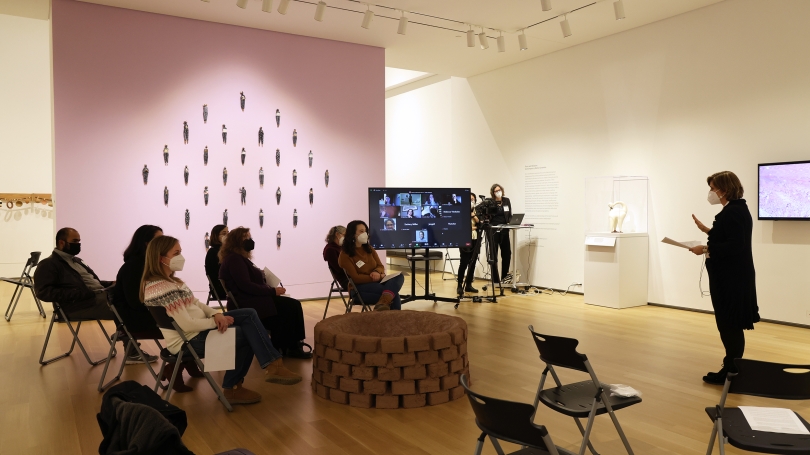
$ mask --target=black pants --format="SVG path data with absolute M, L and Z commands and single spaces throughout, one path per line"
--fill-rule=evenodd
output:
M 491 246 L 492 250 L 492 261 L 493 261 L 491 273 L 495 282 L 500 282 L 500 277 L 506 276 L 508 274 L 511 263 L 511 250 L 510 231 L 505 229 L 499 232 L 493 229 Z M 498 251 L 500 247 L 502 260 L 501 269 L 501 276 L 498 275 Z
M 473 247 L 469 248 L 459 248 L 460 254 L 460 260 L 458 272 L 458 286 L 470 286 L 474 278 L 476 263 L 480 251 L 480 233 L 479 235 L 479 239 L 474 241 L 473 242 Z M 466 282 L 465 279 L 465 272 L 466 274 Z
M 263 324 L 270 334 L 272 344 L 278 349 L 296 348 L 300 342 L 306 338 L 303 312 L 301 302 L 293 298 L 281 296 L 272 297 L 278 314 L 274 316 L 267 317 L 261 320 Z
M 745 341 L 744 330 L 741 328 L 731 327 L 724 323 L 718 321 L 717 324 L 721 339 L 725 349 L 725 355 L 723 361 L 724 368 L 728 371 L 736 372 L 737 370 L 734 360 L 743 357 L 745 346 Z

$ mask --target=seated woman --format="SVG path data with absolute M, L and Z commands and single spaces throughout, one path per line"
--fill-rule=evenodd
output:
M 220 265 L 218 255 L 222 245 L 229 232 L 227 226 L 220 224 L 213 227 L 211 231 L 210 246 L 206 254 L 205 261 L 205 272 L 210 281 L 216 296 L 222 299 L 226 299 L 226 293 L 219 280 L 219 275 Z
M 225 286 L 232 294 L 240 308 L 254 308 L 264 325 L 270 333 L 273 343 L 287 357 L 309 359 L 312 354 L 303 350 L 305 335 L 304 317 L 301 303 L 297 300 L 284 296 L 286 289 L 282 287 L 273 288 L 266 284 L 265 274 L 251 262 L 255 242 L 252 238 L 249 229 L 240 226 L 229 232 L 219 253 L 220 263 L 220 278 L 225 282 Z M 229 298 L 228 309 L 235 309 L 236 305 Z
M 346 229 L 346 240 L 342 246 L 342 250 L 338 262 L 341 268 L 344 269 L 357 287 L 353 292 L 358 292 L 365 303 L 375 302 L 374 311 L 392 310 L 401 310 L 401 303 L 399 292 L 404 283 L 404 278 L 401 274 L 383 283 L 379 283 L 385 276 L 385 269 L 376 252 L 368 243 L 368 228 L 365 222 L 358 219 L 349 223 Z
M 339 225 L 330 229 L 325 240 L 327 244 L 324 248 L 323 253 L 324 262 L 326 261 L 330 270 L 340 286 L 344 290 L 348 289 L 348 281 L 344 272 L 338 263 L 338 259 L 341 252 L 341 247 L 344 240 L 346 228 Z
M 148 245 L 140 295 L 146 306 L 162 306 L 183 331 L 190 344 L 200 357 L 204 357 L 205 341 L 211 330 L 226 331 L 230 326 L 236 329 L 235 369 L 226 371 L 222 385 L 225 396 L 231 404 L 247 404 L 259 402 L 262 395 L 241 386 L 255 355 L 262 369 L 265 369 L 265 381 L 275 383 L 289 385 L 301 382 L 301 377 L 284 367 L 280 354 L 274 347 L 267 332 L 261 324 L 254 309 L 243 309 L 220 313 L 197 300 L 184 282 L 175 276 L 175 272 L 182 271 L 185 260 L 182 255 L 179 240 L 169 236 L 162 236 L 151 241 Z M 161 329 L 169 351 L 177 355 L 183 343 L 178 331 L 167 329 Z

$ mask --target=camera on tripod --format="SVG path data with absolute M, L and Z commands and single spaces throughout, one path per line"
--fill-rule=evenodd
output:
M 495 200 L 491 198 L 487 198 L 480 196 L 483 200 L 480 204 L 476 205 L 475 209 L 475 213 L 479 220 L 484 223 L 488 223 L 491 219 L 491 218 L 497 214 L 499 208 Z

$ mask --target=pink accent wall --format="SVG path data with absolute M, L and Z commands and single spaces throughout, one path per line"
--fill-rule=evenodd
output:
M 204 234 L 221 221 L 223 209 L 229 209 L 229 227 L 249 226 L 256 242 L 254 263 L 274 269 L 295 298 L 325 297 L 331 279 L 321 255 L 328 227 L 367 217 L 367 187 L 384 185 L 384 49 L 114 8 L 69 0 L 53 0 L 53 62 L 55 109 L 55 190 L 57 227 L 71 226 L 80 231 L 83 245 L 82 258 L 104 279 L 113 279 L 122 262 L 122 253 L 137 226 L 154 223 L 180 239 L 187 265 L 180 275 L 201 298 L 207 291 L 204 269 Z M 189 122 L 190 144 L 183 144 L 183 121 Z M 143 184 L 141 171 L 145 163 L 150 169 L 148 185 Z M 228 145 L 222 145 L 221 130 L 223 122 L 228 127 Z M 170 148 L 169 166 L 164 166 L 162 151 L 165 144 Z M 238 188 L 247 189 L 247 205 L 241 205 Z M 264 147 L 257 147 L 259 126 L 264 128 Z M 240 110 L 239 91 L 246 92 L 246 109 Z M 168 208 L 163 203 L 163 186 L 170 188 Z M 259 188 L 259 166 L 265 169 L 265 185 Z M 264 228 L 259 228 L 258 209 L 265 210 Z M 276 249 L 276 231 L 282 230 L 282 248 Z M 202 104 L 208 104 L 208 122 L 203 124 Z M 209 205 L 204 206 L 203 187 L 209 186 Z M 186 187 L 182 173 L 187 164 L 191 173 Z M 229 169 L 227 187 L 222 182 L 222 167 Z M 281 126 L 276 128 L 275 109 L 281 109 Z M 209 147 L 208 166 L 203 165 L 203 148 Z M 248 151 L 244 167 L 239 160 L 243 146 Z M 281 186 L 282 202 L 276 206 L 275 191 Z M 275 164 L 275 149 L 281 150 L 281 166 Z M 185 209 L 191 211 L 188 231 L 184 221 Z M 298 226 L 293 228 L 293 209 L 298 209 Z M 314 205 L 308 203 L 309 188 L 314 188 Z M 298 132 L 297 148 L 292 145 L 293 128 Z M 312 149 L 314 165 L 309 169 L 307 155 Z M 298 172 L 297 187 L 292 184 L 293 168 Z M 329 169 L 329 187 L 325 186 L 323 173 Z

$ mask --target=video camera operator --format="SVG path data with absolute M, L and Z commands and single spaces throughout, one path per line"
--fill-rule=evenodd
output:
M 481 240 L 480 239 L 481 234 L 479 226 L 479 220 L 476 214 L 476 198 L 475 194 L 470 194 L 471 212 L 472 244 L 470 247 L 460 247 L 460 262 L 458 272 L 458 280 L 457 293 L 460 297 L 465 292 L 478 293 L 478 290 L 472 287 L 477 258 L 480 251 Z M 466 282 L 465 279 L 465 270 L 466 272 Z
M 511 263 L 511 244 L 508 230 L 500 230 L 494 229 L 494 226 L 506 224 L 510 221 L 512 213 L 510 200 L 504 196 L 505 191 L 502 186 L 496 183 L 491 186 L 490 193 L 496 206 L 491 221 L 491 225 L 493 226 L 491 247 L 492 257 L 492 269 L 493 281 L 498 284 L 502 279 L 511 278 L 509 275 L 509 270 Z M 501 250 L 502 265 L 500 278 L 498 274 L 498 260 L 497 256 L 499 247 Z

